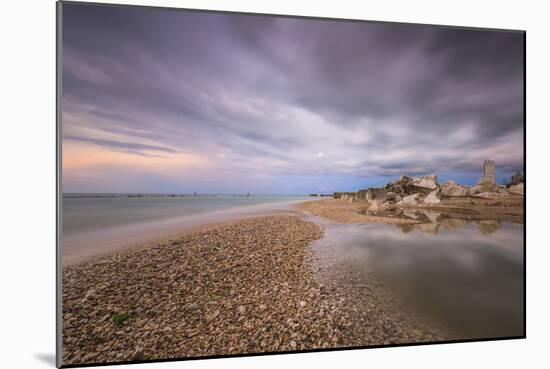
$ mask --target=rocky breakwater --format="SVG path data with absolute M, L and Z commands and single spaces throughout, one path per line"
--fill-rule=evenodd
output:
M 478 214 L 478 218 L 482 219 L 486 217 L 507 220 L 513 219 L 517 221 L 522 218 L 523 210 L 524 182 L 519 182 L 516 174 L 508 186 L 497 184 L 485 178 L 481 178 L 474 186 L 461 185 L 452 180 L 440 184 L 436 175 L 427 175 L 418 177 L 404 176 L 379 188 L 367 188 L 354 193 L 345 193 L 338 198 L 361 206 L 360 212 L 365 215 L 382 217 L 401 218 L 406 218 L 406 214 L 403 210 L 409 208 L 435 208 L 443 211 L 448 210 L 464 213 Z

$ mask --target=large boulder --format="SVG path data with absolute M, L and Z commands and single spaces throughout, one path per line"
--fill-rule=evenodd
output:
M 428 194 L 423 200 L 424 203 L 427 204 L 431 205 L 440 203 L 440 199 L 438 195 L 438 190 L 436 189 Z
M 354 197 L 354 193 L 344 193 L 341 195 L 341 199 L 347 201 L 352 202 Z
M 372 202 L 376 201 L 377 202 L 385 202 L 387 199 L 387 192 L 385 189 L 381 188 L 369 188 L 367 191 L 366 197 L 367 201 Z
M 402 195 L 410 194 L 412 190 L 411 184 L 413 179 L 412 177 L 405 176 L 401 176 L 399 179 L 394 182 L 391 182 L 386 185 L 385 188 L 387 192 L 393 192 Z
M 363 190 L 359 190 L 356 195 L 356 200 L 361 201 L 367 201 L 366 196 L 367 198 L 367 189 L 361 189 Z
M 383 188 L 369 188 L 367 189 L 358 191 L 357 196 L 358 199 L 361 200 L 366 201 L 370 203 L 374 202 L 378 202 L 382 203 L 386 201 L 387 199 L 387 193 L 385 189 Z
M 401 201 L 402 197 L 398 193 L 392 192 L 387 192 L 387 201 L 389 201 L 396 202 Z
M 437 177 L 436 175 L 431 175 L 429 176 L 423 176 L 415 178 L 412 179 L 411 185 L 419 191 L 423 192 L 432 191 L 438 188 Z
M 493 192 L 498 190 L 499 186 L 489 179 L 483 178 L 481 178 L 477 183 L 476 185 L 470 188 L 469 193 L 470 194 L 476 194 L 488 192 Z
M 456 196 L 466 196 L 468 193 L 468 188 L 465 186 L 458 184 L 454 181 L 453 180 L 449 180 L 441 186 L 440 193 L 441 196 L 455 197 Z
M 519 184 L 511 186 L 506 190 L 508 192 L 515 195 L 524 195 L 524 183 L 519 183 Z
M 405 206 L 415 206 L 417 205 L 417 201 L 419 194 L 417 193 L 410 195 L 403 197 L 403 199 L 398 203 Z
M 521 183 L 524 183 L 524 176 L 519 172 L 517 172 L 512 176 L 511 181 L 511 185 L 517 185 Z

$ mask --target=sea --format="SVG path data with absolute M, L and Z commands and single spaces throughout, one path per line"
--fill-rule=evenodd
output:
M 296 203 L 316 198 L 305 196 L 253 195 L 151 194 L 114 194 L 73 193 L 62 195 L 62 254 L 64 263 L 73 263 L 104 254 L 171 235 L 201 225 L 220 222 L 231 219 L 291 211 Z

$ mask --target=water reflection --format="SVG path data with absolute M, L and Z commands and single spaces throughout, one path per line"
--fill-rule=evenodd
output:
M 451 218 L 434 212 L 418 212 L 411 215 L 423 222 L 418 224 L 406 224 L 397 226 L 376 224 L 368 225 L 344 224 L 327 224 L 325 237 L 314 244 L 314 251 L 320 255 L 330 254 L 332 263 L 336 264 L 345 261 L 355 270 L 363 271 L 367 282 L 367 274 L 374 272 L 391 285 L 400 296 L 420 313 L 431 316 L 447 326 L 457 338 L 484 338 L 523 335 L 523 226 L 494 220 L 469 220 Z
M 398 226 L 404 233 L 408 233 L 416 229 L 426 233 L 434 234 L 438 234 L 440 227 L 453 230 L 464 228 L 470 224 L 475 225 L 482 234 L 491 234 L 495 232 L 501 227 L 502 221 L 498 220 L 486 219 L 476 220 L 469 218 L 466 213 L 463 218 L 457 218 L 455 214 L 423 209 L 403 209 L 395 208 L 386 210 L 383 214 L 379 212 L 373 213 L 367 209 L 359 213 L 367 215 L 388 216 L 386 217 L 405 219 L 416 221 L 416 223 L 406 224 L 399 224 Z

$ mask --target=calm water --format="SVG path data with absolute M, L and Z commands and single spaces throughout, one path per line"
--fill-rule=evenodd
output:
M 88 194 L 72 194 L 63 196 L 62 210 L 63 220 L 63 257 L 65 262 L 74 262 L 136 244 L 145 242 L 192 227 L 239 217 L 251 216 L 291 210 L 292 205 L 312 198 L 293 196 L 192 196 L 146 195 L 148 196 L 105 194 L 100 195 Z
M 523 226 L 489 220 L 469 222 L 458 219 L 443 219 L 436 213 L 432 218 L 433 222 L 412 226 L 326 224 L 325 237 L 314 244 L 314 251 L 321 254 L 330 253 L 333 263 L 345 262 L 355 270 L 364 271 L 365 281 L 372 271 L 393 288 L 403 300 L 422 313 L 435 319 L 451 329 L 457 337 L 481 338 L 523 335 Z
M 331 223 L 314 217 L 309 218 L 325 225 L 325 237 L 313 244 L 313 250 L 320 255 L 330 255 L 329 260 L 333 264 L 345 263 L 355 271 L 364 271 L 364 283 L 368 281 L 373 272 L 394 289 L 401 298 L 420 313 L 432 317 L 446 326 L 459 337 L 481 338 L 523 335 L 523 226 L 491 220 L 471 221 L 451 218 L 443 214 L 429 213 L 422 214 L 425 224 L 399 226 L 376 224 L 364 225 Z M 294 204 L 312 198 L 306 197 L 278 197 L 274 196 L 256 197 L 172 197 L 162 196 L 138 197 L 117 196 L 113 197 L 63 197 L 63 258 L 67 264 L 150 240 L 193 226 L 231 219 L 291 210 Z

